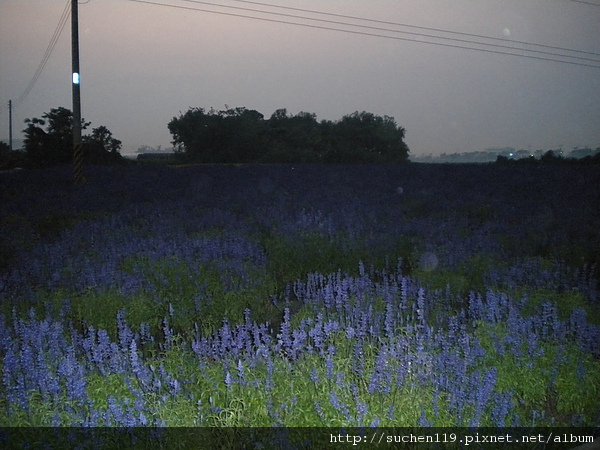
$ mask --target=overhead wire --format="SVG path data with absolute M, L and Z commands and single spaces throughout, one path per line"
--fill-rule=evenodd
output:
M 37 82 L 51 55 L 70 15 L 70 0 L 68 0 L 66 4 L 60 19 L 56 27 L 53 35 L 35 73 L 24 91 L 13 103 L 13 107 L 17 106 L 26 98 Z
M 438 28 L 413 25 L 404 23 L 381 20 L 328 12 L 294 7 L 284 6 L 269 3 L 246 0 L 230 0 L 235 2 L 263 6 L 280 9 L 297 11 L 328 16 L 362 21 L 422 30 L 438 32 L 453 35 L 457 35 L 482 39 L 508 42 L 514 44 L 519 44 L 564 51 L 600 56 L 600 53 L 588 51 L 528 42 L 517 40 L 483 35 L 442 29 Z M 587 3 L 596 6 L 600 5 L 582 1 L 582 3 Z M 579 0 L 570 0 L 574 2 Z
M 599 7 L 600 5 L 599 3 L 594 3 L 589 1 L 579 0 L 570 0 L 571 2 L 580 3 L 593 6 Z
M 277 15 L 283 17 L 292 17 L 297 19 L 308 20 L 329 24 L 333 23 L 360 29 L 347 29 L 337 28 L 327 25 L 310 24 L 266 17 L 252 16 L 245 14 L 230 12 L 210 10 L 177 4 L 171 4 L 162 2 L 145 0 L 128 0 L 132 2 L 201 12 L 264 21 L 339 32 L 426 44 L 455 48 L 520 57 L 596 68 L 600 68 L 600 59 L 587 58 L 509 46 L 503 46 L 513 51 L 507 51 L 490 48 L 475 47 L 461 44 L 467 44 L 494 47 L 501 47 L 501 45 L 454 38 L 428 35 L 420 33 L 401 31 L 326 20 L 258 10 L 246 9 L 256 13 L 263 14 Z M 380 34 L 368 31 L 358 31 L 362 28 L 395 33 L 407 34 L 430 38 L 453 41 L 460 43 L 436 42 L 413 38 Z M 180 0 L 185 2 L 202 4 L 224 8 L 243 9 L 239 7 L 235 7 L 194 0 Z M 554 56 L 555 58 L 515 52 L 530 52 Z M 556 58 L 565 58 L 578 59 L 598 64 L 560 59 Z
M 230 0 L 239 3 L 339 18 L 426 31 L 504 43 L 483 42 L 474 40 L 407 31 L 327 19 L 303 16 L 229 5 L 217 4 L 211 2 L 196 0 L 180 0 L 184 2 L 280 17 L 316 22 L 327 25 L 310 24 L 266 17 L 251 16 L 244 14 L 195 8 L 149 0 L 128 0 L 132 2 L 243 18 L 346 33 L 426 44 L 520 57 L 596 68 L 600 68 L 600 59 L 571 55 L 532 48 L 517 47 L 516 45 L 589 55 L 600 56 L 600 53 L 575 49 L 501 38 L 429 27 L 419 26 L 402 23 L 328 12 L 247 0 Z M 70 0 L 68 0 L 46 50 L 32 78 L 22 94 L 13 103 L 13 107 L 17 106 L 25 100 L 39 79 L 60 37 L 70 15 Z M 420 39 L 379 34 L 381 32 L 409 35 Z M 591 2 L 579 0 L 570 0 L 579 3 L 600 6 Z M 420 38 L 435 39 L 448 42 L 439 42 L 425 41 Z M 335 28 L 329 25 L 336 25 L 355 28 L 353 29 Z M 482 46 L 488 48 L 473 47 L 473 45 Z M 2 106 L 2 110 L 8 109 Z
M 289 14 L 277 13 L 269 11 L 264 11 L 232 6 L 216 4 L 211 2 L 196 0 L 180 0 L 185 2 L 202 4 L 227 8 L 236 9 L 273 15 L 302 19 L 347 26 L 356 27 L 378 31 L 397 33 L 451 41 L 470 44 L 476 44 L 513 50 L 517 49 L 546 55 L 564 57 L 578 59 L 600 63 L 598 59 L 559 54 L 559 53 L 537 50 L 519 48 L 512 45 L 499 44 L 480 42 L 476 42 L 472 40 L 427 34 L 408 31 L 395 30 L 387 28 L 353 24 L 352 23 L 306 17 Z M 347 16 L 335 14 L 336 16 L 349 18 L 357 20 L 363 20 L 372 21 L 368 19 L 363 19 L 353 16 Z M 488 39 L 494 39 L 494 38 L 481 35 L 454 33 Z M 417 28 L 433 30 L 440 32 L 448 33 L 449 31 L 433 28 L 419 27 Z M 377 22 L 397 25 L 406 27 L 408 25 L 390 22 L 386 22 L 373 20 L 373 22 Z M 245 3 L 258 4 L 259 3 L 240 0 L 232 0 Z M 321 14 L 327 14 L 311 10 L 304 10 L 312 13 Z M 534 47 L 537 44 L 523 43 Z M 260 5 L 275 6 L 264 3 L 260 3 Z M 561 50 L 570 51 L 570 50 L 561 48 Z M 281 7 L 287 10 L 288 7 Z M 505 41 L 511 42 L 509 39 Z M 297 10 L 300 8 L 293 8 Z

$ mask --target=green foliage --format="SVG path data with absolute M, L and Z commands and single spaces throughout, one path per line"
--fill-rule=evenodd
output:
M 251 162 L 268 163 L 403 163 L 408 161 L 409 150 L 404 141 L 405 130 L 397 125 L 393 117 L 386 116 L 382 117 L 366 112 L 357 112 L 345 116 L 338 122 L 324 121 L 318 122 L 315 114 L 304 112 L 290 116 L 285 108 L 276 110 L 268 120 L 264 120 L 263 115 L 255 110 L 239 107 L 220 111 L 212 109 L 206 111 L 202 108 L 192 108 L 169 122 L 168 126 L 173 138 L 173 143 L 189 161 L 205 163 L 247 163 Z
M 173 144 L 185 153 L 186 159 L 196 162 L 211 163 L 240 163 L 256 161 L 260 161 L 267 139 L 267 128 L 262 114 L 254 110 L 239 107 L 218 111 L 211 108 L 207 113 L 203 108 L 189 109 L 185 114 L 181 114 L 179 118 L 173 118 L 168 127 L 173 137 Z
M 35 244 L 35 227 L 31 220 L 23 214 L 15 213 L 0 218 L 0 228 L 8 235 L 10 235 L 11 239 L 0 239 L 0 269 L 7 269 L 18 248 L 29 248 Z
M 600 394 L 600 380 L 597 375 L 600 371 L 600 362 L 571 343 L 529 343 L 529 336 L 512 336 L 521 344 L 516 348 L 508 346 L 502 354 L 497 351 L 498 346 L 504 346 L 507 335 L 504 322 L 494 324 L 478 322 L 474 334 L 486 351 L 486 356 L 484 362 L 485 366 L 495 366 L 498 370 L 498 378 L 496 384 L 499 392 L 514 392 L 521 403 L 520 411 L 545 411 L 543 422 L 531 423 L 532 426 L 550 426 L 563 423 L 575 414 L 585 417 L 593 417 L 597 412 L 597 399 Z M 522 415 L 522 422 L 526 423 L 532 418 Z
M 458 419 L 449 410 L 449 398 L 444 392 L 437 397 L 437 410 L 432 406 L 436 388 L 412 375 L 402 382 L 393 382 L 389 393 L 368 393 L 369 377 L 376 366 L 378 356 L 387 343 L 384 339 L 362 342 L 363 375 L 354 372 L 355 350 L 343 330 L 330 339 L 336 350 L 330 375 L 327 368 L 327 356 L 312 353 L 292 362 L 281 354 L 272 354 L 273 368 L 261 363 L 252 366 L 243 360 L 244 382 L 236 378 L 237 361 L 198 360 L 187 345 L 191 336 L 214 334 L 226 317 L 231 325 L 242 322 L 245 309 L 252 310 L 252 321 L 280 323 L 281 310 L 271 304 L 272 295 L 280 297 L 285 287 L 313 272 L 356 274 L 359 260 L 382 268 L 401 256 L 406 274 L 418 279 L 428 290 L 451 288 L 458 304 L 432 305 L 432 310 L 460 310 L 464 292 L 484 290 L 486 274 L 506 264 L 496 257 L 474 253 L 454 267 L 429 267 L 418 264 L 425 243 L 409 236 L 395 236 L 381 243 L 375 237 L 351 238 L 345 234 L 311 230 L 289 236 L 266 230 L 254 237 L 263 248 L 268 258 L 266 267 L 244 267 L 255 284 L 247 285 L 239 275 L 216 265 L 196 263 L 174 257 L 153 259 L 143 253 L 126 255 L 119 269 L 143 274 L 144 290 L 130 297 L 114 291 L 100 291 L 94 286 L 82 286 L 76 293 L 59 290 L 37 292 L 37 315 L 43 317 L 41 307 L 57 312 L 66 301 L 71 306 L 63 319 L 81 330 L 88 326 L 107 330 L 114 341 L 117 336 L 116 314 L 125 308 L 127 322 L 135 333 L 143 322 L 150 325 L 153 336 L 161 336 L 165 316 L 176 335 L 166 351 L 151 346 L 140 348 L 145 364 L 156 368 L 161 364 L 179 380 L 185 380 L 184 393 L 163 398 L 156 394 L 143 393 L 145 402 L 154 406 L 154 417 L 169 426 L 241 427 L 246 426 L 368 426 L 377 419 L 381 426 L 415 426 L 423 413 L 438 426 L 455 426 Z M 476 322 L 468 337 L 486 350 L 475 369 L 484 372 L 492 368 L 498 369 L 497 390 L 514 393 L 519 402 L 510 414 L 518 414 L 523 424 L 548 425 L 569 423 L 576 414 L 592 422 L 599 412 L 595 401 L 600 395 L 600 362 L 570 343 L 542 342 L 529 346 L 526 336 L 519 336 L 520 344 L 512 349 L 507 342 L 506 323 Z M 585 309 L 589 322 L 599 324 L 600 315 L 579 290 L 562 291 L 521 286 L 509 295 L 517 299 L 527 298 L 524 315 L 535 315 L 543 303 L 555 303 L 560 319 L 567 320 L 574 309 Z M 32 235 L 49 238 L 85 219 L 85 215 L 70 217 L 51 214 L 34 219 L 16 213 L 3 217 L 2 225 L 20 246 L 30 243 Z M 130 387 L 141 388 L 133 377 L 119 374 L 103 376 L 95 372 L 87 375 L 87 391 L 95 407 L 106 410 L 110 396 L 120 404 L 132 405 L 135 400 Z M 8 416 L 8 405 L 0 402 L 0 425 L 49 426 L 56 417 L 68 423 L 68 408 L 80 406 L 44 402 L 33 393 L 30 411 L 15 410 Z M 481 227 L 494 217 L 490 207 L 472 207 L 468 219 Z M 296 305 L 291 316 L 293 327 L 316 315 L 314 310 Z M 218 440 L 225 448 L 236 448 L 235 432 L 224 430 Z M 368 299 L 375 313 L 385 312 L 385 304 L 381 296 Z M 425 217 L 425 203 L 415 202 L 408 210 Z M 312 127 L 313 117 L 304 117 L 296 124 L 301 130 Z M 24 316 L 31 305 L 20 304 L 15 307 L 16 316 Z M 493 425 L 489 409 L 483 413 L 481 425 Z M 12 305 L 4 301 L 2 312 L 10 318 Z M 180 443 L 167 437 L 165 448 L 176 448 Z M 395 373 L 400 368 L 397 361 L 391 361 L 387 369 Z M 334 393 L 342 407 L 335 408 L 329 396 Z M 227 371 L 234 377 L 229 387 L 224 383 Z M 294 143 L 293 131 L 284 131 L 285 138 Z M 224 233 L 217 228 L 197 234 Z M 11 255 L 11 248 L 0 249 L 0 254 Z M 276 120 L 289 120 L 282 112 Z M 394 330 L 398 337 L 407 331 Z
M 503 263 L 488 256 L 476 254 L 460 264 L 452 268 L 440 267 L 431 270 L 426 267 L 421 267 L 417 266 L 412 272 L 412 276 L 419 279 L 424 285 L 433 290 L 444 290 L 449 288 L 451 292 L 459 294 L 466 298 L 466 296 L 470 291 L 483 292 L 486 290 L 485 274 L 494 267 L 498 267 Z
M 122 142 L 112 136 L 112 132 L 104 126 L 101 126 L 93 129 L 91 135 L 85 136 L 82 137 L 84 152 L 84 158 L 87 163 L 100 164 L 121 162 L 122 158 L 119 152 L 122 146 Z
M 25 136 L 24 142 L 26 151 L 31 165 L 35 167 L 45 167 L 67 163 L 72 160 L 73 150 L 73 134 L 72 129 L 73 117 L 72 113 L 69 109 L 62 107 L 50 109 L 51 111 L 42 115 L 42 119 L 35 118 L 31 119 L 25 119 L 27 127 L 23 132 Z M 89 123 L 85 123 L 82 119 L 82 129 L 85 129 Z
M 398 127 L 393 117 L 387 116 L 382 117 L 363 111 L 344 116 L 334 127 L 334 139 L 343 144 L 337 146 L 337 153 L 335 157 L 343 160 L 334 162 L 392 162 L 399 163 L 407 161 L 409 150 L 403 140 L 405 136 L 404 128 Z
M 115 291 L 97 292 L 92 285 L 77 293 L 56 292 L 46 299 L 58 309 L 65 299 L 69 299 L 72 320 L 76 323 L 107 330 L 112 337 L 116 338 L 117 329 L 114 319 L 119 311 L 125 307 L 127 323 L 138 325 L 147 323 L 154 335 L 162 335 L 163 318 L 171 312 L 170 325 L 176 332 L 189 337 L 193 336 L 195 323 L 204 335 L 210 335 L 222 326 L 225 317 L 232 323 L 242 323 L 244 309 L 251 308 L 256 320 L 272 322 L 279 319 L 280 311 L 274 308 L 270 302 L 266 302 L 274 288 L 274 284 L 267 274 L 257 272 L 253 274 L 257 284 L 250 287 L 231 288 L 241 281 L 234 276 L 216 270 L 207 265 L 193 268 L 174 258 L 167 258 L 152 262 L 143 257 L 130 257 L 123 260 L 123 269 L 127 271 L 138 270 L 145 274 L 148 288 L 143 292 L 133 296 L 125 296 Z M 204 297 L 198 298 L 198 286 L 202 286 Z
M 543 303 L 549 303 L 556 306 L 558 313 L 558 317 L 562 320 L 568 320 L 572 313 L 576 309 L 583 309 L 586 313 L 586 320 L 591 324 L 600 325 L 600 305 L 591 304 L 576 288 L 570 291 L 560 292 L 553 292 L 548 289 L 538 289 L 531 291 L 524 290 L 522 294 L 526 296 L 527 302 L 524 308 L 524 313 L 530 315 L 536 313 Z
M 268 264 L 267 269 L 271 278 L 276 280 L 279 292 L 289 283 L 305 278 L 308 273 L 334 273 L 340 271 L 354 276 L 358 275 L 358 268 L 361 261 L 377 267 L 389 266 L 401 259 L 403 263 L 402 271 L 408 275 L 416 265 L 414 247 L 414 240 L 409 236 L 398 236 L 395 240 L 382 242 L 367 242 L 363 240 L 357 240 L 351 243 L 349 237 L 343 233 L 330 236 L 312 231 L 297 234 L 293 239 L 275 235 L 269 235 L 262 238 L 261 242 L 268 257 Z
M 345 270 L 347 265 L 346 256 L 343 251 L 333 240 L 326 237 L 310 233 L 292 240 L 279 237 L 268 238 L 263 241 L 268 259 L 268 269 L 278 282 L 278 285 L 282 288 L 288 283 L 304 277 L 309 273 L 315 272 L 328 273 L 334 272 L 338 269 Z
M 315 114 L 305 112 L 301 112 L 294 116 L 288 114 L 286 109 L 279 109 L 274 112 L 268 121 L 269 135 L 269 144 L 263 158 L 263 162 L 271 162 L 288 163 L 299 162 L 301 163 L 318 161 L 321 157 L 323 145 L 323 137 Z
M 549 150 L 540 155 L 539 159 L 532 155 L 515 159 L 502 155 L 498 155 L 495 163 L 499 165 L 559 165 L 596 165 L 600 164 L 600 146 L 593 150 L 590 148 L 579 149 L 575 148 L 571 153 L 571 157 L 566 158 L 561 155 L 562 151 Z M 535 153 L 541 153 L 540 150 Z
M 24 141 L 28 164 L 32 167 L 46 167 L 69 163 L 73 160 L 73 114 L 69 109 L 62 107 L 50 109 L 50 112 L 44 114 L 42 118 L 24 119 L 27 126 L 23 131 L 25 137 Z M 98 163 L 117 162 L 121 160 L 121 156 L 118 151 L 121 147 L 121 141 L 112 137 L 112 133 L 103 125 L 92 130 L 92 135 L 82 137 L 85 163 Z M 82 131 L 91 124 L 82 120 Z
M 15 150 L 11 150 L 9 145 L 1 140 L 0 142 L 0 170 L 8 170 L 16 168 L 23 167 L 25 160 L 25 153 L 21 151 Z
M 179 380 L 186 380 L 185 393 L 162 400 L 149 393 L 143 394 L 147 403 L 156 405 L 154 419 L 159 419 L 169 426 L 241 427 L 246 426 L 368 426 L 377 419 L 381 426 L 415 426 L 423 412 L 438 426 L 457 426 L 456 417 L 447 410 L 448 398 L 443 394 L 438 396 L 436 412 L 432 407 L 433 387 L 410 377 L 400 383 L 394 381 L 389 393 L 368 393 L 369 375 L 377 365 L 377 358 L 385 343 L 363 341 L 361 359 L 365 375 L 358 375 L 352 368 L 356 360 L 352 340 L 345 339 L 345 329 L 332 336 L 326 345 L 336 346 L 332 369 L 328 374 L 326 355 L 308 354 L 296 361 L 289 361 L 282 355 L 273 355 L 273 366 L 270 370 L 265 363 L 250 366 L 243 362 L 244 382 L 236 378 L 238 361 L 199 361 L 183 344 L 183 336 L 175 336 L 168 351 L 150 354 L 143 363 L 156 367 L 161 364 Z M 498 343 L 504 343 L 506 337 L 505 324 L 479 322 L 474 325 L 473 337 L 485 349 L 485 355 L 476 369 L 484 371 L 496 366 L 498 372 L 497 389 L 501 392 L 513 392 L 520 401 L 519 410 L 525 423 L 531 420 L 530 411 L 545 411 L 544 419 L 537 418 L 534 425 L 550 425 L 567 421 L 574 413 L 591 418 L 596 410 L 595 400 L 600 393 L 597 375 L 600 371 L 600 363 L 571 344 L 541 343 L 531 351 L 524 336 L 519 348 L 521 353 L 508 349 L 501 354 L 497 351 Z M 166 316 L 166 311 L 152 311 L 150 299 L 129 300 L 115 295 L 101 295 L 90 292 L 72 299 L 72 319 L 79 318 L 98 327 L 116 331 L 115 313 L 119 307 L 126 307 L 128 324 Z M 112 396 L 118 404 L 132 405 L 135 399 L 130 386 L 140 388 L 136 380 L 119 374 L 107 376 L 92 372 L 87 378 L 87 390 L 94 406 L 102 410 L 108 408 L 108 398 Z M 58 416 L 68 420 L 65 404 L 50 404 L 33 399 L 31 411 L 14 411 L 10 417 L 0 416 L 0 422 L 8 425 L 47 426 Z M 310 315 L 307 310 L 298 310 L 293 319 L 294 325 Z M 397 373 L 399 362 L 391 358 L 385 366 L 391 373 Z M 373 310 L 380 311 L 383 304 L 381 299 L 373 299 Z M 228 370 L 234 381 L 227 388 L 224 376 Z M 330 399 L 333 392 L 342 407 L 334 407 Z M 487 412 L 482 419 L 482 424 L 491 423 Z M 57 301 L 65 295 L 55 293 L 55 297 L 46 300 Z M 344 412 L 344 406 L 350 413 L 350 420 Z M 179 320 L 176 309 L 173 322 Z M 365 413 L 359 416 L 359 406 Z M 237 300 L 241 307 L 247 303 Z

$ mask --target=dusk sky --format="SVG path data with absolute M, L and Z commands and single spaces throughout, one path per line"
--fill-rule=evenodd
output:
M 257 2 L 228 0 L 203 2 L 180 0 L 81 0 L 79 10 L 82 115 L 94 128 L 104 124 L 123 145 L 122 154 L 133 153 L 140 145 L 171 147 L 167 122 L 190 107 L 214 108 L 245 107 L 261 112 L 268 119 L 275 110 L 283 107 L 293 114 L 303 111 L 317 114 L 317 119 L 336 120 L 357 110 L 392 116 L 406 131 L 406 141 L 413 155 L 471 152 L 493 147 L 548 149 L 600 146 L 600 0 L 300 0 Z M 13 139 L 22 139 L 25 118 L 39 117 L 59 105 L 71 109 L 71 27 L 70 16 L 34 87 L 23 97 L 59 25 L 67 0 L 0 0 L 0 139 L 8 143 L 8 100 L 13 100 Z M 272 20 L 309 25 L 299 26 Z M 325 15 L 299 9 L 330 13 Z M 351 33 L 322 28 L 344 29 Z

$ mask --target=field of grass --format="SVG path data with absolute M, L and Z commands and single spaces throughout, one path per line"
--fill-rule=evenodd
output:
M 505 167 L 494 165 L 409 165 L 399 166 L 316 166 L 308 165 L 87 168 L 86 185 L 73 187 L 69 167 L 5 174 L 0 179 L 0 366 L 1 370 L 0 423 L 2 427 L 32 426 L 343 427 L 449 427 L 600 426 L 600 303 L 597 264 L 600 260 L 600 174 L 592 167 Z

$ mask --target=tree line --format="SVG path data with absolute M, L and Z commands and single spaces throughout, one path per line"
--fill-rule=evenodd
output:
M 376 115 L 368 112 L 354 112 L 337 121 L 318 121 L 314 113 L 302 112 L 295 115 L 289 114 L 286 109 L 278 109 L 267 120 L 260 112 L 243 107 L 231 108 L 226 106 L 224 110 L 192 108 L 169 121 L 168 128 L 172 135 L 176 161 L 206 163 L 408 163 L 409 148 L 404 141 L 405 129 L 397 125 L 393 117 Z M 21 167 L 39 168 L 71 163 L 73 156 L 73 114 L 69 109 L 59 106 L 39 118 L 25 119 L 24 140 L 24 151 L 11 151 L 6 143 L 0 141 L 0 170 Z M 127 161 L 120 153 L 122 144 L 104 125 L 92 129 L 90 134 L 82 136 L 84 164 L 113 164 Z M 537 157 L 517 158 L 497 155 L 496 164 L 600 164 L 600 147 L 596 151 L 579 158 L 565 158 L 559 152 L 548 151 Z M 87 129 L 92 124 L 82 119 L 82 129 Z M 160 162 L 168 162 L 165 156 Z
M 314 113 L 302 112 L 295 115 L 289 114 L 286 109 L 278 109 L 267 120 L 260 112 L 243 107 L 229 108 L 223 110 L 192 108 L 172 119 L 168 126 L 173 138 L 173 143 L 179 156 L 187 161 L 205 163 L 402 163 L 408 161 L 409 148 L 404 141 L 405 129 L 397 125 L 393 117 L 376 115 L 368 112 L 354 112 L 337 121 L 323 120 L 319 122 Z
M 24 135 L 24 151 L 11 151 L 8 145 L 0 142 L 0 168 L 22 167 L 33 168 L 51 167 L 72 162 L 74 149 L 73 140 L 73 114 L 69 109 L 62 107 L 52 109 L 40 118 L 25 119 L 26 127 L 23 131 Z M 113 137 L 111 132 L 105 125 L 91 129 L 91 134 L 82 136 L 82 148 L 84 156 L 84 164 L 109 164 L 118 163 L 124 160 L 119 151 L 122 145 L 121 141 Z M 82 119 L 82 130 L 86 129 L 91 123 Z
M 566 158 L 552 150 L 546 151 L 539 159 L 532 155 L 526 158 L 514 159 L 502 155 L 498 155 L 495 163 L 503 165 L 536 165 L 540 164 L 547 165 L 568 164 L 579 165 L 596 165 L 600 164 L 600 146 L 593 155 L 587 155 L 581 158 L 567 157 Z
M 405 129 L 397 125 L 393 117 L 376 115 L 368 112 L 354 112 L 337 121 L 323 120 L 319 122 L 313 113 L 301 112 L 295 115 L 289 114 L 286 109 L 278 109 L 267 120 L 260 112 L 243 107 L 229 108 L 223 110 L 192 108 L 167 124 L 172 135 L 177 159 L 186 162 L 209 163 L 402 163 L 408 161 L 409 148 L 404 141 Z M 7 144 L 0 142 L 0 168 L 21 167 L 39 168 L 71 163 L 73 155 L 73 114 L 68 108 L 60 107 L 47 112 L 40 118 L 25 119 L 24 151 L 10 151 Z M 121 143 L 105 126 L 100 126 L 82 137 L 84 164 L 109 164 L 123 162 L 124 158 L 120 155 Z M 82 130 L 91 124 L 82 119 Z

